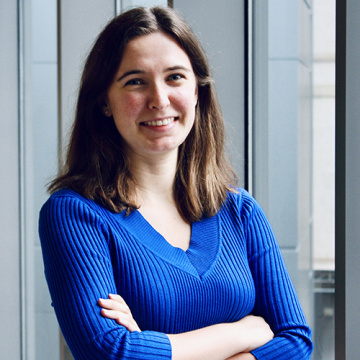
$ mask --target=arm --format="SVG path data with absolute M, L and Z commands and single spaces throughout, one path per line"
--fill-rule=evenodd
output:
M 173 359 L 176 360 L 208 359 L 206 360 L 217 359 L 234 359 L 244 360 L 253 358 L 252 354 L 245 354 L 241 355 L 238 353 L 248 352 L 262 345 L 270 340 L 274 335 L 262 318 L 252 316 L 248 316 L 235 323 L 219 324 L 197 330 L 187 333 L 175 335 L 169 335 L 170 340 L 173 348 Z
M 307 324 L 296 293 L 283 261 L 277 242 L 269 224 L 263 212 L 259 206 L 248 194 L 244 193 L 242 197 L 243 204 L 251 214 L 248 220 L 247 230 L 248 258 L 256 289 L 256 301 L 253 314 L 263 317 L 275 334 L 274 340 L 251 352 L 258 359 L 295 359 L 303 360 L 309 359 L 312 351 L 311 331 Z
M 100 308 L 97 304 L 97 299 L 105 297 L 110 293 L 116 293 L 110 250 L 111 244 L 111 235 L 99 215 L 78 195 L 72 193 L 65 196 L 59 195 L 52 196 L 42 209 L 40 215 L 39 229 L 46 277 L 54 309 L 61 329 L 75 359 L 80 360 L 115 359 L 171 359 L 171 345 L 166 335 L 155 331 L 129 332 L 125 327 L 105 318 L 100 316 Z
M 256 359 L 249 353 L 237 354 L 246 351 L 250 351 L 264 344 L 273 338 L 273 334 L 269 327 L 262 318 L 251 316 L 247 316 L 241 320 L 233 323 L 215 325 L 185 333 L 173 335 L 168 335 L 172 348 L 172 359 L 176 360 L 181 359 L 191 360 L 192 359 L 205 359 L 251 360 Z M 101 314 L 106 317 L 115 320 L 118 324 L 122 324 L 130 331 L 141 331 L 137 324 L 133 318 L 130 310 L 124 300 L 118 295 L 109 294 L 109 299 L 99 299 L 99 305 L 103 308 Z M 234 356 L 231 355 L 238 354 Z

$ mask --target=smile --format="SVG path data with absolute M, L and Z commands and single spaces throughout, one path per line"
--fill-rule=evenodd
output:
M 161 120 L 147 121 L 142 123 L 143 125 L 148 126 L 163 126 L 168 125 L 174 122 L 177 119 L 174 117 L 170 117 L 172 118 L 168 118 Z

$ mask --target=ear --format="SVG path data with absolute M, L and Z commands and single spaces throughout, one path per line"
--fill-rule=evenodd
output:
M 195 96 L 194 100 L 195 102 L 195 106 L 197 106 L 198 102 L 198 86 L 196 86 L 195 92 Z
M 104 106 L 103 104 L 102 110 L 103 114 L 107 117 L 111 117 L 112 115 L 112 113 L 110 108 L 106 103 Z

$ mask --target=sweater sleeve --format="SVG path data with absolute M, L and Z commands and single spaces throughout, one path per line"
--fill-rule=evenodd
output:
M 252 272 L 256 291 L 256 298 L 254 314 L 263 317 L 270 326 L 275 335 L 273 340 L 252 352 L 257 359 L 276 360 L 295 359 L 302 360 L 310 359 L 312 350 L 311 331 L 308 326 L 296 293 L 282 258 L 276 239 L 265 215 L 259 205 L 248 194 L 247 206 L 251 207 L 248 227 L 248 255 L 250 267 Z
M 114 321 L 100 316 L 100 308 L 97 304 L 99 298 L 107 298 L 109 293 L 117 293 L 115 285 L 109 247 L 111 235 L 100 217 L 86 202 L 75 196 L 62 196 L 54 194 L 43 207 L 40 213 L 39 230 L 45 269 L 45 274 L 56 315 L 63 334 L 76 360 L 107 359 L 171 359 L 171 347 L 169 339 L 165 334 L 152 331 L 130 332 L 124 327 Z

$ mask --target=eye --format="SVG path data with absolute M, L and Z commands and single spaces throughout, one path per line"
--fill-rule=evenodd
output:
M 126 82 L 125 86 L 129 85 L 132 86 L 142 85 L 143 83 L 144 82 L 140 79 L 134 78 L 136 79 L 132 79 Z
M 168 78 L 169 81 L 176 81 L 181 79 L 185 77 L 184 76 L 180 74 L 176 73 L 177 74 L 171 74 Z

